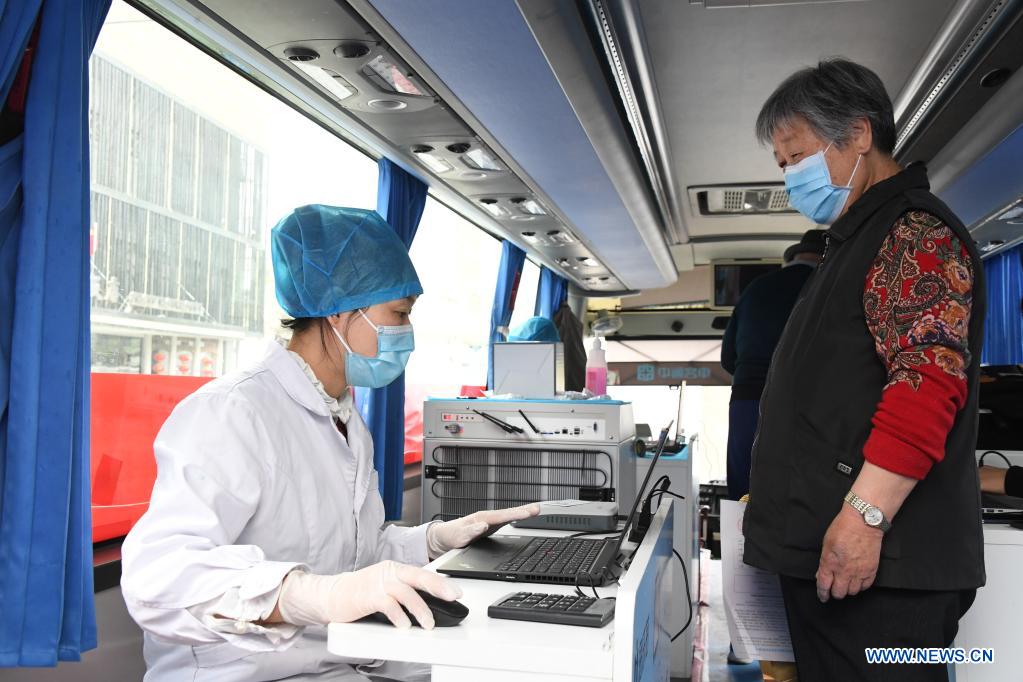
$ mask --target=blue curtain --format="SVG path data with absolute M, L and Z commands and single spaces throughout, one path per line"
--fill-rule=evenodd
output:
M 499 329 L 508 327 L 510 323 L 523 267 L 525 259 L 525 252 L 521 249 L 508 241 L 504 241 L 495 292 L 490 328 L 490 346 L 487 383 L 488 388 L 493 388 L 493 343 L 503 341 L 504 337 Z
M 96 646 L 89 491 L 89 250 L 88 59 L 111 0 L 9 0 L 0 6 L 0 82 L 8 89 L 33 22 L 38 19 L 38 41 L 31 69 L 22 137 L 0 150 L 0 320 L 2 344 L 0 406 L 0 666 L 42 666 L 80 659 L 80 653 Z
M 987 290 L 987 313 L 982 363 L 996 365 L 1023 364 L 1023 244 L 983 261 Z
M 404 486 L 405 398 L 405 380 L 403 375 L 387 387 L 376 389 L 357 389 L 357 401 L 362 415 L 373 437 L 375 467 L 378 473 L 380 493 L 384 501 L 386 519 L 401 519 Z M 379 167 L 377 211 L 396 231 L 407 247 L 411 246 L 425 208 L 428 186 L 387 159 L 380 159 Z
M 534 316 L 540 316 L 549 319 L 553 319 L 554 314 L 566 299 L 568 292 L 568 285 L 567 280 L 544 266 L 541 271 L 534 312 Z

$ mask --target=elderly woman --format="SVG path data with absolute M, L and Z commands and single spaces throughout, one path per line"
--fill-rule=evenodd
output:
M 760 429 L 752 458 L 750 502 L 745 516 L 745 562 L 780 574 L 799 678 L 809 680 L 946 680 L 943 665 L 871 666 L 863 650 L 870 647 L 945 647 L 951 645 L 959 623 L 985 579 L 975 458 L 978 370 L 985 302 L 980 258 L 966 229 L 954 213 L 931 193 L 923 165 L 900 166 L 892 157 L 896 137 L 892 105 L 880 79 L 868 68 L 836 58 L 794 73 L 764 103 L 755 128 L 761 141 L 771 144 L 793 206 L 811 220 L 828 226 L 825 257 L 797 303 L 776 352 L 762 401 Z

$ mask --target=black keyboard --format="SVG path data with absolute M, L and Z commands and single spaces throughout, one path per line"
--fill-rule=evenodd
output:
M 488 616 L 492 618 L 593 627 L 601 627 L 612 620 L 614 613 L 614 599 L 596 599 L 584 596 L 521 592 L 506 595 L 488 607 Z
M 574 575 L 578 573 L 591 573 L 595 563 L 606 543 L 606 540 L 594 540 L 559 538 L 538 538 L 533 540 L 508 561 L 497 566 L 495 570 L 509 572 L 554 575 Z

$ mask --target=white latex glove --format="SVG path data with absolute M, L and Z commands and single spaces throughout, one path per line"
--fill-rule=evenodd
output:
M 301 626 L 354 621 L 371 614 L 382 611 L 396 627 L 407 628 L 412 625 L 402 606 L 408 609 L 424 629 L 433 629 L 434 621 L 431 611 L 414 589 L 424 590 L 441 599 L 451 601 L 462 596 L 461 589 L 444 576 L 418 567 L 387 560 L 357 571 L 327 576 L 316 575 L 294 570 L 285 577 L 278 601 L 278 610 L 284 622 Z
M 447 522 L 433 522 L 427 530 L 428 555 L 432 560 L 450 550 L 464 547 L 477 539 L 491 534 L 507 523 L 539 515 L 541 505 L 534 503 L 517 507 L 495 510 L 485 510 Z

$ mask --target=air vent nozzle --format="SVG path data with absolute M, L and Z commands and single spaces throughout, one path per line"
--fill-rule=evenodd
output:
M 366 56 L 370 53 L 370 48 L 366 43 L 351 41 L 347 41 L 338 45 L 334 50 L 334 54 L 338 57 L 344 59 L 354 59 Z
M 700 215 L 708 216 L 723 215 L 767 215 L 796 213 L 789 203 L 788 194 L 783 186 L 726 186 L 690 188 L 689 192 Z
M 289 47 L 284 50 L 284 53 L 287 59 L 294 62 L 306 62 L 313 61 L 319 58 L 319 55 L 316 51 L 309 48 L 301 47 Z

